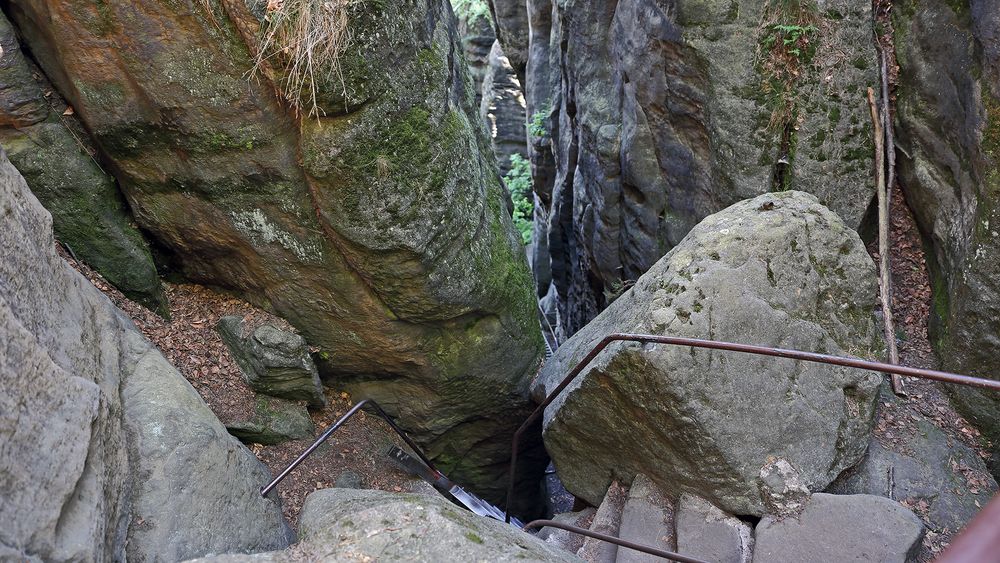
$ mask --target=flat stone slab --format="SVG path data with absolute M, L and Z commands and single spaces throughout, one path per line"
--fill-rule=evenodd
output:
M 790 561 L 831 562 L 857 561 L 872 562 L 906 562 L 916 553 L 924 534 L 924 526 L 912 512 L 895 501 L 873 495 L 835 495 L 819 493 L 813 495 L 800 514 L 776 520 L 769 517 L 762 519 L 757 526 L 753 563 L 786 563 Z
M 749 563 L 752 557 L 753 547 L 753 531 L 749 525 L 730 514 L 724 512 L 707 501 L 697 496 L 684 494 L 679 501 L 676 519 L 676 528 L 678 553 L 707 561 L 719 563 Z
M 674 504 L 646 475 L 640 474 L 634 478 L 622 514 L 618 537 L 625 540 L 669 551 L 675 551 L 676 545 L 674 530 Z M 662 559 L 642 552 L 625 548 L 619 548 L 616 563 L 659 563 Z

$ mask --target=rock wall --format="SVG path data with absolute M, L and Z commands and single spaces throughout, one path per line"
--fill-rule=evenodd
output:
M 258 494 L 271 476 L 253 454 L 230 436 L 190 385 L 98 290 L 56 255 L 51 219 L 6 157 L 0 151 L 0 334 L 0 378 L 4 391 L 0 396 L 0 543 L 0 558 L 23 560 L 34 558 L 47 561 L 180 560 L 208 553 L 261 551 L 287 546 L 294 539 L 277 503 Z
M 791 4 L 758 0 L 635 0 L 617 1 L 533 0 L 527 3 L 531 40 L 526 76 L 529 129 L 529 141 L 540 208 L 536 217 L 548 245 L 539 245 L 532 263 L 540 278 L 551 276 L 557 297 L 560 327 L 565 336 L 576 332 L 677 242 L 702 218 L 736 201 L 770 191 L 793 189 L 814 193 L 853 228 L 859 228 L 872 199 L 870 120 L 864 98 L 866 86 L 876 83 L 876 60 L 870 39 L 871 15 L 869 4 L 839 0 L 788 14 Z M 797 55 L 770 60 L 767 45 L 781 44 L 775 24 L 797 25 L 805 38 Z M 783 71 L 789 85 L 775 75 Z
M 320 74 L 316 85 L 320 117 L 295 118 L 275 95 L 286 82 L 284 61 L 273 58 L 258 81 L 248 79 L 265 4 L 222 1 L 166 3 L 149 0 L 107 2 L 18 0 L 8 10 L 42 68 L 75 109 L 112 167 L 140 225 L 168 250 L 189 280 L 232 289 L 290 321 L 321 353 L 323 372 L 357 394 L 377 399 L 391 410 L 452 478 L 496 499 L 502 496 L 508 445 L 484 438 L 512 433 L 528 410 L 526 385 L 542 353 L 529 271 L 505 206 L 506 194 L 478 122 L 471 81 L 464 64 L 454 21 L 446 0 L 352 3 L 347 13 L 352 39 L 340 58 L 339 73 Z M 528 469 L 524 488 L 533 496 L 539 472 Z
M 501 49 L 499 42 L 495 41 L 489 55 L 488 61 L 487 74 L 483 82 L 482 99 L 480 109 L 480 116 L 487 129 L 500 172 L 505 177 L 512 167 L 511 158 L 514 154 L 523 156 L 527 153 L 525 123 L 525 101 L 521 86 L 508 58 Z
M 166 313 L 166 301 L 147 242 L 136 227 L 113 178 L 102 169 L 95 158 L 96 152 L 80 123 L 36 67 L 23 55 L 12 24 L 0 13 L 0 45 L 3 49 L 0 68 L 0 141 L 12 161 L 25 177 L 33 192 L 53 215 L 56 234 L 61 242 L 130 298 L 160 313 Z
M 489 57 L 496 38 L 491 19 L 476 13 L 464 13 L 456 12 L 459 33 L 464 56 L 472 77 L 475 94 L 475 107 L 480 107 L 482 98 L 483 82 L 488 73 Z
M 946 2 L 937 0 L 929 2 L 903 2 L 893 10 L 897 57 L 900 68 L 897 109 L 900 178 L 909 203 L 928 243 L 933 290 L 931 337 L 944 368 L 981 377 L 998 378 L 996 357 L 1000 352 L 1000 186 L 1000 15 L 993 1 Z M 1000 399 L 993 393 L 960 387 L 951 388 L 953 400 L 965 416 L 979 425 L 995 443 L 1000 443 Z M 1000 449 L 994 451 L 994 473 L 1000 475 Z
M 497 38 L 504 47 L 504 51 L 508 57 L 520 82 L 524 83 L 526 65 L 528 60 L 529 38 L 528 12 L 525 0 L 488 0 L 493 17 Z

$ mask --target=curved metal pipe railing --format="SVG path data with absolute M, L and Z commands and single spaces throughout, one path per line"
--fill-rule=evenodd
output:
M 341 417 L 293 462 L 267 485 L 261 488 L 261 495 L 266 496 L 284 479 L 338 429 L 366 405 L 371 406 L 377 415 L 387 422 L 392 429 L 420 459 L 437 477 L 442 477 L 441 473 L 424 453 L 376 402 L 371 399 L 364 399 L 356 404 Z
M 546 407 L 610 344 L 617 341 L 660 344 L 729 351 L 784 358 L 863 369 L 885 373 L 965 385 L 996 391 L 1000 391 L 1000 381 L 962 375 L 946 372 L 837 356 L 770 347 L 691 338 L 625 333 L 614 333 L 603 338 L 569 373 L 546 397 L 515 432 L 511 446 L 511 459 L 508 470 L 509 476 L 505 510 L 507 523 L 510 519 L 509 509 L 513 497 L 519 444 L 522 435 L 541 415 Z

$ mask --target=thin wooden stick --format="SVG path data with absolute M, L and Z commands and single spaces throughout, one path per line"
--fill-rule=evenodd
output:
M 888 242 L 889 230 L 888 225 L 888 198 L 886 184 L 884 131 L 873 88 L 869 87 L 867 91 L 869 104 L 874 130 L 876 182 L 878 205 L 879 268 L 880 274 L 879 280 L 886 341 L 888 348 L 888 363 L 898 365 L 899 361 L 891 303 L 890 284 L 890 270 Z M 899 395 L 905 394 L 901 377 L 894 374 L 891 379 L 893 392 Z

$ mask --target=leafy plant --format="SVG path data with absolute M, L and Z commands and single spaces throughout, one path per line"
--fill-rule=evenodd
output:
M 809 36 L 817 32 L 818 28 L 812 24 L 804 25 L 772 24 L 770 28 L 770 32 L 763 40 L 765 50 L 771 50 L 780 44 L 781 49 L 798 59 L 800 63 L 806 63 L 804 52 L 811 56 Z
M 511 168 L 504 177 L 504 181 L 511 196 L 514 205 L 513 220 L 515 226 L 520 233 L 524 244 L 531 244 L 533 228 L 533 195 L 530 162 L 519 154 L 515 154 L 510 157 Z
M 488 3 L 484 0 L 451 0 L 453 10 L 458 17 L 470 24 L 476 23 L 479 19 L 483 19 L 487 20 L 491 19 L 491 15 Z
M 772 109 L 770 127 L 781 130 L 794 120 L 797 113 L 795 95 L 797 82 L 801 79 L 816 52 L 820 30 L 815 23 L 818 19 L 814 5 L 796 0 L 772 0 L 766 12 L 761 27 L 758 51 L 758 62 L 762 80 L 762 94 L 766 96 Z
M 528 125 L 529 132 L 532 136 L 539 137 L 545 137 L 548 133 L 547 119 L 552 110 L 551 105 L 547 104 L 537 112 L 532 115 Z

